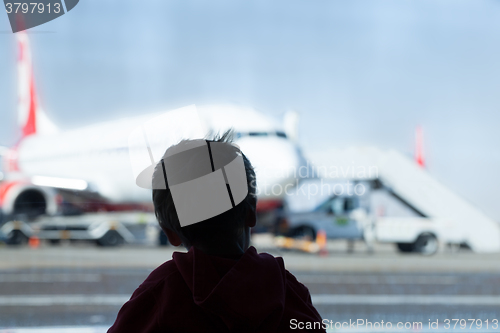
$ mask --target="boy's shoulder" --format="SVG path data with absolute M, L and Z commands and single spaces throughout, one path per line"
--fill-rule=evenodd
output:
M 174 252 L 171 259 L 165 262 L 151 272 L 135 292 L 142 292 L 166 288 L 175 290 L 182 284 L 191 287 L 194 266 L 202 266 L 209 265 L 215 267 L 222 277 L 235 266 L 239 271 L 252 275 L 256 274 L 260 275 L 264 271 L 274 270 L 274 277 L 281 276 L 281 280 L 284 288 L 290 291 L 290 289 L 302 299 L 307 300 L 309 296 L 309 291 L 307 287 L 297 280 L 295 276 L 285 268 L 285 264 L 282 257 L 276 257 L 268 253 L 258 253 L 254 247 L 250 247 L 246 252 L 244 260 L 235 260 L 203 255 L 196 251 L 198 255 L 195 262 L 195 251 L 190 251 L 186 253 L 180 252 Z
M 153 270 L 122 308 L 114 325 L 109 332 L 146 332 L 157 331 L 161 328 L 168 328 L 180 330 L 190 327 L 194 331 L 219 332 L 226 331 L 234 324 L 248 326 L 265 324 L 270 327 L 279 327 L 280 332 L 289 332 L 289 320 L 296 319 L 303 321 L 320 321 L 321 318 L 312 304 L 308 289 L 295 278 L 284 266 L 283 258 L 266 253 L 258 253 L 252 246 L 240 259 L 236 260 L 210 256 L 195 250 L 186 253 L 174 252 L 172 258 Z
M 180 273 L 173 259 L 170 259 L 162 264 L 152 271 L 139 287 L 140 288 L 153 288 L 160 283 L 170 278 L 177 273 Z

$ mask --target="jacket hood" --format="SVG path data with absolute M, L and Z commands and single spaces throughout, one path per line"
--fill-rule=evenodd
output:
M 194 303 L 220 318 L 230 330 L 247 331 L 252 331 L 262 327 L 268 329 L 277 328 L 284 312 L 286 288 L 286 272 L 282 258 L 275 258 L 268 254 L 258 254 L 254 247 L 250 247 L 239 260 L 234 260 L 208 255 L 192 247 L 188 253 L 174 253 L 173 259 L 181 275 L 192 293 Z

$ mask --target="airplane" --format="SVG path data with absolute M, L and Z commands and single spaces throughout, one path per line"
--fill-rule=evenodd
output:
M 40 215 L 71 214 L 102 211 L 152 210 L 151 192 L 136 185 L 131 167 L 127 142 L 129 134 L 140 124 L 162 113 L 145 114 L 96 124 L 77 129 L 63 131 L 53 124 L 40 105 L 36 94 L 28 35 L 22 32 L 16 34 L 19 46 L 18 71 L 18 88 L 19 98 L 18 113 L 21 137 L 17 144 L 12 147 L 0 149 L 0 153 L 3 157 L 3 180 L 0 179 L 0 211 L 6 216 L 25 216 L 32 219 Z M 198 107 L 198 113 L 205 129 L 213 133 L 221 133 L 231 128 L 235 131 L 235 142 L 249 159 L 255 168 L 257 179 L 258 212 L 267 212 L 280 205 L 284 193 L 278 189 L 297 181 L 295 170 L 307 162 L 293 137 L 297 136 L 290 128 L 296 128 L 296 116 L 291 114 L 284 118 L 291 119 L 292 126 L 282 125 L 275 120 L 251 108 L 231 105 L 209 105 Z

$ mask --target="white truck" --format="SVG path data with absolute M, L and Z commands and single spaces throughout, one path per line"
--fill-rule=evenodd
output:
M 413 210 L 416 216 L 412 217 L 394 217 L 388 214 L 384 217 L 377 218 L 376 227 L 376 237 L 379 242 L 400 242 L 399 249 L 403 251 L 419 250 L 423 244 L 429 244 L 427 251 L 437 246 L 437 242 L 445 244 L 465 245 L 475 252 L 487 253 L 492 252 L 500 252 L 500 224 L 488 217 L 478 209 L 431 177 L 429 173 L 408 158 L 394 151 L 389 151 L 380 155 L 379 162 L 379 180 L 400 201 L 404 203 Z
M 395 243 L 401 252 L 419 252 L 425 254 L 433 254 L 446 244 L 454 246 L 465 246 L 476 252 L 500 252 L 500 225 L 431 177 L 429 173 L 407 157 L 395 151 L 367 150 L 362 149 L 357 151 L 349 150 L 349 157 L 339 158 L 343 152 L 335 152 L 339 160 L 366 160 L 369 154 L 371 165 L 375 165 L 377 169 L 376 177 L 337 179 L 321 178 L 305 180 L 293 191 L 285 197 L 285 207 L 281 221 L 286 224 L 288 235 L 298 237 L 315 237 L 318 230 L 323 229 L 329 238 L 363 239 L 369 243 L 373 241 Z M 356 193 L 353 188 L 357 185 L 362 186 L 365 191 Z

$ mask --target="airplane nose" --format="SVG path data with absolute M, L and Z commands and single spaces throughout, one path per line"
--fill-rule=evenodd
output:
M 244 137 L 236 142 L 252 164 L 256 173 L 257 183 L 257 196 L 260 198 L 282 198 L 285 193 L 286 188 L 291 187 L 295 182 L 301 171 L 303 158 L 301 158 L 300 153 L 295 144 L 285 138 L 277 137 Z

